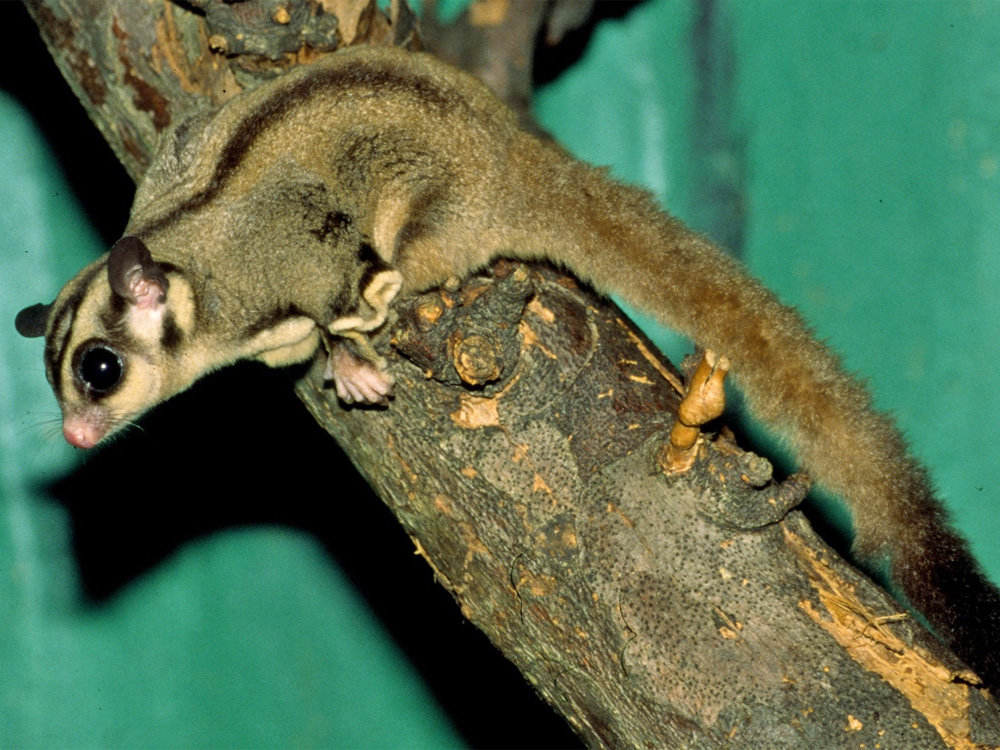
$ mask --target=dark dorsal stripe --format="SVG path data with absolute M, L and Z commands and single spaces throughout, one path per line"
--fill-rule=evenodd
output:
M 298 106 L 315 98 L 340 90 L 368 89 L 376 93 L 407 94 L 442 112 L 469 106 L 459 94 L 437 86 L 422 76 L 365 61 L 356 61 L 351 64 L 329 70 L 312 71 L 291 85 L 280 89 L 241 121 L 230 139 L 222 149 L 209 185 L 166 214 L 134 232 L 138 237 L 147 238 L 173 224 L 182 216 L 207 204 L 221 192 L 256 140 L 279 125 L 286 116 Z

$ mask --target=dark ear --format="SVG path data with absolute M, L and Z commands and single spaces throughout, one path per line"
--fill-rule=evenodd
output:
M 140 307 L 151 307 L 164 301 L 169 285 L 167 278 L 160 265 L 153 260 L 147 247 L 138 237 L 126 236 L 115 243 L 110 252 L 107 264 L 108 277 L 111 288 L 118 295 Z
M 20 335 L 31 338 L 44 336 L 52 304 L 39 303 L 20 310 L 15 319 L 15 328 Z

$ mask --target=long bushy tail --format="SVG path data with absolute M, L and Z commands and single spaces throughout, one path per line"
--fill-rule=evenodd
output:
M 889 555 L 893 581 L 956 653 L 979 673 L 988 686 L 1000 687 L 1000 592 L 982 573 L 963 539 L 949 527 L 943 505 L 936 499 L 925 469 L 910 455 L 904 439 L 888 417 L 874 409 L 868 391 L 843 368 L 837 356 L 816 339 L 798 312 L 784 305 L 728 255 L 662 212 L 646 192 L 614 182 L 601 171 L 570 160 L 559 152 L 540 146 L 527 163 L 533 164 L 531 174 L 523 175 L 532 204 L 516 207 L 525 218 L 519 246 L 530 248 L 521 255 L 554 257 L 601 291 L 617 295 L 703 346 L 727 355 L 753 414 L 787 439 L 797 458 L 814 479 L 846 499 L 856 520 L 855 553 L 869 561 Z

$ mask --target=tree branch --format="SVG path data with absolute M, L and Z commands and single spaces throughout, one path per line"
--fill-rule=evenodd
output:
M 478 625 L 588 744 L 597 747 L 971 747 L 1000 738 L 997 706 L 975 687 L 976 678 L 879 588 L 834 554 L 793 507 L 808 484 L 797 477 L 777 485 L 765 460 L 739 450 L 727 435 L 703 436 L 691 469 L 666 474 L 661 459 L 681 396 L 679 376 L 615 307 L 552 270 L 502 263 L 494 273 L 403 302 L 382 343 L 399 387 L 388 409 L 344 409 L 323 382 L 321 362 L 297 386 L 299 395 L 387 503 L 469 620 Z M 217 104 L 281 70 L 344 42 L 416 43 L 413 20 L 399 5 L 388 18 L 365 0 L 164 3 L 160 0 L 30 0 L 29 8 L 62 71 L 132 176 L 141 176 L 160 131 L 189 110 Z M 515 61 L 518 49 L 529 59 L 538 30 L 550 19 L 542 3 L 512 16 L 507 3 L 487 2 L 497 13 L 473 58 Z M 498 76 L 508 97 L 525 104 L 524 74 Z

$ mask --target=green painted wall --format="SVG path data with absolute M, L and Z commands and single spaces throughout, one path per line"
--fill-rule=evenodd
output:
M 1000 438 L 1000 401 L 994 394 L 1000 362 L 1000 298 L 996 292 L 1000 267 L 1000 65 L 994 46 L 1000 35 L 1000 4 L 989 2 L 822 2 L 718 2 L 703 4 L 656 2 L 639 6 L 623 20 L 603 24 L 582 61 L 539 96 L 540 117 L 574 153 L 652 188 L 670 209 L 703 232 L 726 239 L 764 281 L 806 314 L 820 335 L 842 353 L 848 366 L 867 378 L 880 406 L 894 412 L 917 453 L 929 464 L 956 521 L 995 580 L 1000 580 L 1000 518 L 994 496 L 1000 469 L 991 446 Z M 706 50 L 713 65 L 707 70 L 693 63 Z M 679 346 L 668 336 L 664 348 Z
M 112 241 L 126 209 L 123 198 L 100 199 L 113 166 L 78 168 L 71 138 L 55 140 L 63 116 L 45 123 L 48 141 L 18 101 L 29 97 L 17 73 L 30 66 L 9 44 L 0 50 L 12 94 L 0 97 L 0 322 L 0 447 L 0 747 L 441 747 L 461 744 L 455 724 L 473 745 L 551 745 L 568 742 L 558 723 L 536 726 L 528 704 L 491 706 L 490 692 L 516 693 L 518 680 L 460 619 L 452 601 L 434 593 L 429 571 L 370 496 L 355 488 L 324 439 L 314 434 L 288 394 L 288 377 L 247 370 L 214 382 L 152 416 L 139 431 L 87 460 L 63 446 L 41 369 L 39 342 L 18 339 L 10 324 L 18 308 L 51 296 L 72 272 Z M 1000 204 L 1000 5 L 989 2 L 717 2 L 650 2 L 599 26 L 583 59 L 539 95 L 539 116 L 575 153 L 652 188 L 675 213 L 734 248 L 773 287 L 803 311 L 853 368 L 867 376 L 880 404 L 895 412 L 918 452 L 930 464 L 955 517 L 995 579 L 1000 579 L 1000 516 L 992 499 L 1000 474 L 991 446 L 997 441 L 998 275 Z

